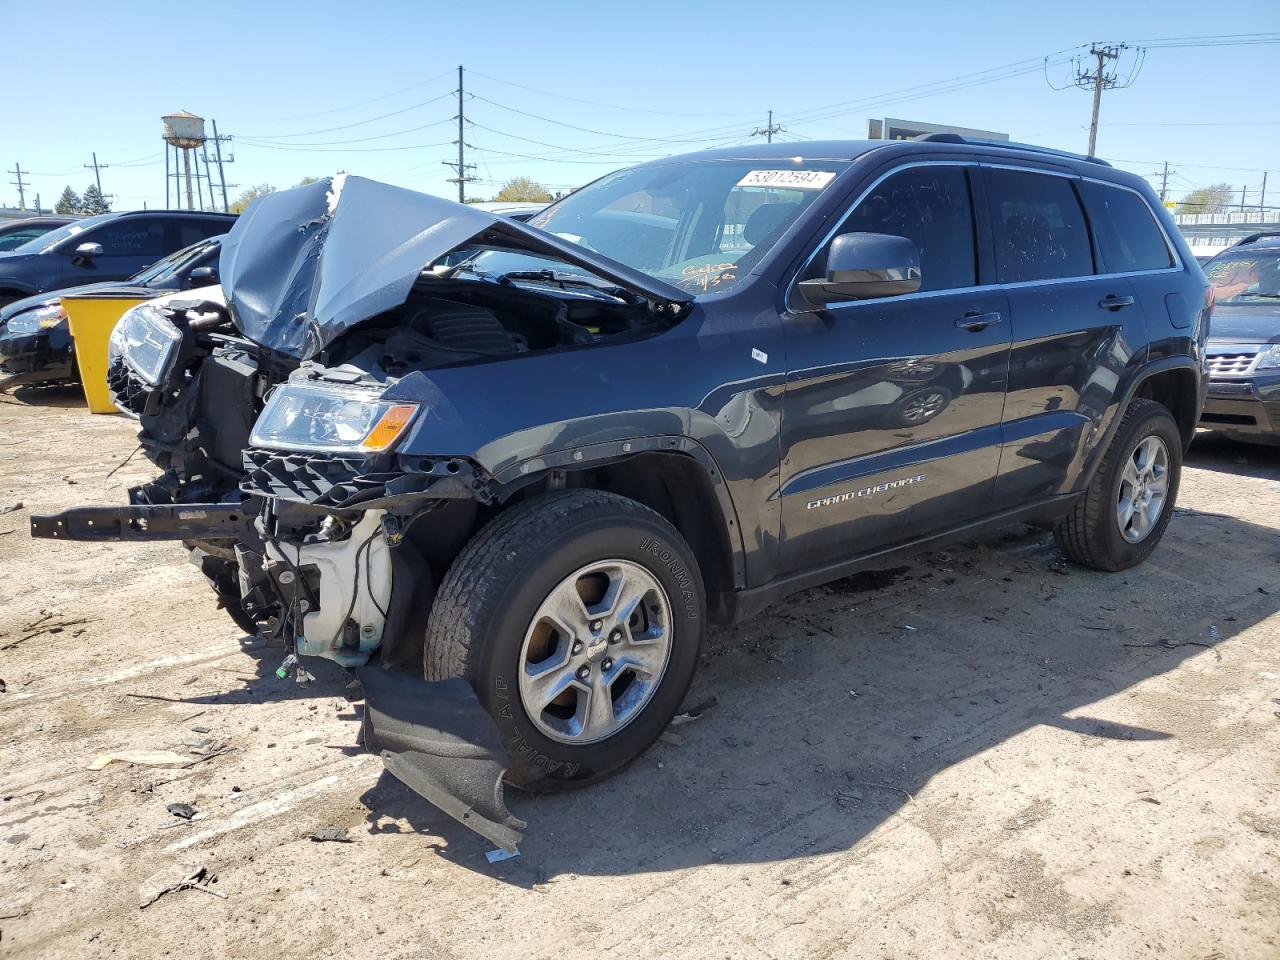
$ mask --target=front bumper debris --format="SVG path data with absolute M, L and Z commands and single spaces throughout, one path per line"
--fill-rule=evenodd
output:
M 84 541 L 238 540 L 253 535 L 253 509 L 241 504 L 181 504 L 79 507 L 55 514 L 31 515 L 31 537 L 36 538 Z
M 380 754 L 388 771 L 451 817 L 510 853 L 515 851 L 528 824 L 509 813 L 502 797 L 506 758 L 495 722 L 479 702 L 472 687 L 462 678 L 429 683 L 403 672 L 367 666 L 357 671 L 365 693 L 364 736 L 366 750 Z

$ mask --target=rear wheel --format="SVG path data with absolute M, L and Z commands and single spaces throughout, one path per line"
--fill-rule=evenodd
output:
M 1171 518 L 1180 479 L 1182 445 L 1178 427 L 1166 407 L 1153 401 L 1138 398 L 1131 403 L 1086 494 L 1077 501 L 1071 512 L 1055 529 L 1055 541 L 1071 561 L 1097 569 L 1116 572 L 1144 561 L 1160 541 Z
M 704 591 L 695 558 L 679 533 L 661 516 L 632 500 L 602 491 L 578 490 L 538 497 L 509 509 L 473 538 L 452 565 L 441 584 L 428 623 L 423 669 L 428 680 L 465 676 L 496 721 L 509 758 L 508 779 L 526 789 L 543 791 L 585 784 L 619 770 L 645 750 L 665 728 L 686 693 L 696 665 L 705 614 Z

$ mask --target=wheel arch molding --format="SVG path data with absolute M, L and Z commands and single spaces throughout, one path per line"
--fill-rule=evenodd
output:
M 684 435 L 610 440 L 548 452 L 508 465 L 493 475 L 499 501 L 506 501 L 528 487 L 560 484 L 609 489 L 652 508 L 673 524 L 693 549 L 703 573 L 712 620 L 726 621 L 731 618 L 732 594 L 746 585 L 746 562 L 741 525 L 730 489 L 714 457 L 698 442 Z

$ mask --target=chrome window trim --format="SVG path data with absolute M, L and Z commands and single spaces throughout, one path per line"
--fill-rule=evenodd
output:
M 1048 285 L 1177 273 L 1183 272 L 1185 267 L 1163 224 L 1140 191 L 1128 186 L 1080 174 L 978 159 L 968 160 L 929 160 L 909 161 L 886 170 L 859 193 L 836 223 L 810 253 L 787 284 L 784 301 L 789 310 L 796 297 L 795 287 L 818 255 L 837 235 L 849 215 L 887 178 L 908 169 L 933 166 L 956 166 L 968 168 L 995 168 L 1058 177 L 1069 180 L 1086 180 L 1136 193 L 1151 213 L 1177 265 L 1149 270 L 1090 274 L 1082 276 L 987 284 L 918 292 L 894 296 L 837 302 L 803 312 L 829 311 L 867 304 L 896 302 L 957 294 L 1016 289 Z M 1094 240 L 1093 231 L 1090 225 L 1090 239 Z M 1087 220 L 1088 213 L 1081 204 Z

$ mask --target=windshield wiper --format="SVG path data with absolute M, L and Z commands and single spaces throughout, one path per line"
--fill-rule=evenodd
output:
M 560 272 L 548 269 L 508 271 L 495 277 L 499 283 L 510 285 L 518 281 L 527 281 L 555 284 L 565 288 L 569 287 L 584 288 L 607 294 L 624 301 L 630 299 L 629 293 L 622 288 L 602 280 L 595 280 L 578 275 Z

